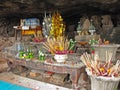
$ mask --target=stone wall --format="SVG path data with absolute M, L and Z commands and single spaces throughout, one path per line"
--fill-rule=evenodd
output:
M 14 36 L 14 31 L 13 26 L 15 26 L 19 25 L 19 19 L 17 18 L 0 18 L 0 36 L 9 37 L 10 36 Z

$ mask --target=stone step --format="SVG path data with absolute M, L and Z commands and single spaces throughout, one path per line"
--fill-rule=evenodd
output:
M 34 90 L 73 90 L 68 88 L 67 88 L 55 85 L 43 82 L 39 81 L 24 77 L 19 76 L 14 74 L 10 72 L 3 72 L 5 73 L 0 73 L 0 80 L 4 80 L 4 81 L 13 83 L 19 85 L 31 88 Z

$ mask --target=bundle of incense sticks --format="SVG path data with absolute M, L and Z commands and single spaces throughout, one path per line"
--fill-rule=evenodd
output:
M 62 51 L 67 50 L 69 46 L 69 42 L 68 39 L 63 36 L 61 36 L 56 38 L 54 37 L 48 37 L 46 42 L 43 43 L 45 49 L 49 51 L 53 54 L 55 54 L 57 50 L 58 51 Z
M 111 62 L 112 56 L 114 54 L 110 53 L 112 52 L 106 51 L 106 61 L 104 62 L 100 61 L 100 58 L 98 54 L 96 52 L 93 56 L 93 54 L 84 53 L 81 57 L 82 62 L 84 63 L 89 70 L 91 72 L 92 72 L 93 75 L 101 76 L 105 76 L 112 77 L 110 76 L 119 77 L 120 75 L 120 60 L 117 60 L 116 64 L 113 64 L 113 62 Z

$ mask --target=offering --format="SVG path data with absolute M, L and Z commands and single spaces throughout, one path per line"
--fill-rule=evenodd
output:
M 87 54 L 89 53 L 84 53 L 81 57 L 81 59 L 86 66 L 89 71 L 94 75 L 98 76 L 113 77 L 119 77 L 120 75 L 120 60 L 117 61 L 115 65 L 113 65 L 115 64 L 111 62 L 112 56 L 113 53 L 109 52 L 106 51 L 106 58 L 105 62 L 101 62 L 100 59 L 100 58 L 96 52 L 95 55 Z
M 51 26 L 50 35 L 54 37 L 58 37 L 63 35 L 65 30 L 65 25 L 63 21 L 63 19 L 59 12 L 57 11 L 58 12 L 54 12 L 52 16 L 52 21 Z
M 39 60 L 40 60 L 44 61 L 45 59 L 45 54 L 41 51 L 43 50 L 39 50 L 38 54 Z
M 111 62 L 112 57 L 112 53 L 108 52 L 106 52 L 106 58 L 105 62 L 100 61 L 99 55 L 96 52 L 95 55 L 86 53 L 84 53 L 81 57 L 82 62 L 86 65 L 86 71 L 90 78 L 91 82 L 91 90 L 113 90 L 117 89 L 118 83 L 119 85 L 120 77 L 120 60 L 117 60 L 117 62 L 115 64 Z
M 56 38 L 54 37 L 48 37 L 46 42 L 43 43 L 45 49 L 49 51 L 50 53 L 55 54 L 65 54 L 69 53 L 69 51 L 73 50 L 73 49 L 75 45 L 75 42 L 77 42 L 72 40 L 72 39 L 69 40 L 63 36 L 60 36 Z
M 100 38 L 97 40 L 96 41 L 93 37 L 93 39 L 89 40 L 89 44 L 92 45 L 109 45 L 111 43 L 107 40 L 104 40 L 104 41 Z
M 49 51 L 50 53 L 55 55 L 54 58 L 57 62 L 63 62 L 68 58 L 67 55 L 69 53 L 73 53 L 73 50 L 75 45 L 75 41 L 74 41 L 71 39 L 69 40 L 63 36 L 60 36 L 56 38 L 54 37 L 48 37 L 46 42 L 43 43 L 45 49 Z
M 42 25 L 42 32 L 45 38 L 47 38 L 50 34 L 51 25 L 52 21 L 51 14 L 47 15 L 46 16 L 46 11 L 45 14 Z
M 21 58 L 28 59 L 32 59 L 34 56 L 33 52 L 31 50 L 27 49 L 27 51 L 20 50 L 18 53 L 18 57 Z

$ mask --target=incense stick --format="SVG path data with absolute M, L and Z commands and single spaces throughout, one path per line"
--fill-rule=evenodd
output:
M 114 63 L 113 65 L 111 61 L 112 59 L 113 53 L 108 51 L 106 51 L 106 62 L 103 63 L 102 60 L 100 63 L 99 56 L 96 52 L 96 55 L 93 55 L 96 57 L 92 58 L 92 54 L 84 53 L 83 54 L 81 57 L 82 62 L 86 65 L 86 66 L 92 73 L 93 74 L 99 75 L 102 76 L 118 76 L 120 73 L 120 69 L 119 71 L 120 65 L 120 60 L 118 60 L 114 66 Z

